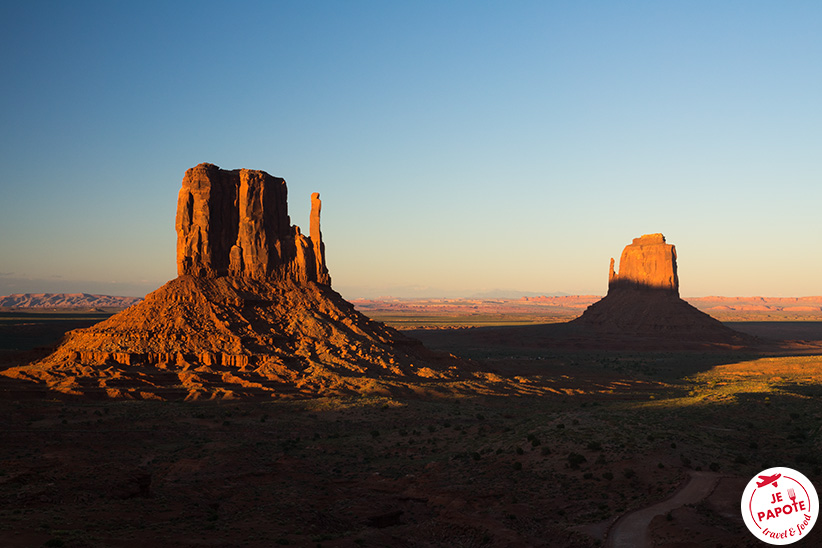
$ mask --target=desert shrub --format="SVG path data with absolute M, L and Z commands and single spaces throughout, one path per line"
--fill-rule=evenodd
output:
M 623 476 L 627 479 L 633 478 L 636 474 L 636 472 L 631 468 L 625 468 L 623 471 Z
M 597 441 L 592 441 L 587 444 L 587 449 L 593 451 L 601 451 L 602 449 L 601 443 Z
M 613 480 L 614 476 L 612 472 L 608 471 L 607 471 L 602 474 L 602 476 L 603 478 L 610 481 L 611 480 Z
M 567 458 L 569 466 L 573 469 L 578 469 L 582 463 L 587 462 L 586 456 L 574 452 L 570 452 Z
M 720 468 L 720 467 L 719 463 L 713 462 L 712 461 L 709 465 L 709 469 L 714 472 L 718 472 Z
M 515 451 L 517 455 L 522 455 L 524 454 L 524 450 L 520 447 L 519 446 L 515 448 Z

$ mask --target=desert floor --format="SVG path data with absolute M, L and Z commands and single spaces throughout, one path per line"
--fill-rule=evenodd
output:
M 486 395 L 404 399 L 381 396 L 308 400 L 183 402 L 72 400 L 0 378 L 0 546 L 121 546 L 604 546 L 613 544 L 619 518 L 666 501 L 697 478 L 705 488 L 693 500 L 650 517 L 643 537 L 653 546 L 760 546 L 742 523 L 739 508 L 742 490 L 753 474 L 771 466 L 795 467 L 822 488 L 822 352 L 813 350 L 822 339 L 822 322 L 750 322 L 733 326 L 763 337 L 805 340 L 792 351 L 755 352 L 546 349 L 509 346 L 474 329 L 410 330 L 431 348 L 453 352 L 492 372 Z M 494 395 L 493 378 L 533 387 L 532 395 Z M 37 355 L 6 347 L 0 369 Z M 25 333 L 40 345 L 48 338 L 30 324 Z M 822 536 L 817 527 L 799 545 L 814 546 Z M 7 326 L 1 341 L 17 328 Z

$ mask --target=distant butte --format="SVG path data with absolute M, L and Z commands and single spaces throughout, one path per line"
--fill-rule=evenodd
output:
M 609 273 L 609 289 L 642 289 L 649 288 L 671 293 L 679 297 L 679 283 L 677 270 L 675 246 L 666 243 L 665 237 L 659 233 L 634 238 L 631 244 L 625 247 L 620 258 L 620 271 L 618 275 L 614 270 L 614 259 L 611 257 Z
M 662 234 L 656 233 L 637 237 L 622 251 L 618 274 L 614 269 L 614 258 L 610 260 L 608 292 L 606 296 L 586 309 L 584 313 L 569 324 L 610 337 L 627 337 L 652 339 L 673 344 L 690 343 L 723 344 L 733 346 L 751 343 L 751 337 L 730 329 L 717 320 L 698 310 L 680 298 L 677 268 L 677 255 L 675 246 L 668 244 Z
M 324 394 L 385 393 L 386 387 L 405 379 L 445 379 L 455 377 L 458 359 L 429 351 L 419 342 L 364 316 L 332 289 L 320 229 L 320 194 L 311 195 L 310 235 L 306 236 L 289 223 L 286 181 L 263 172 L 245 169 L 228 171 L 211 164 L 201 164 L 186 171 L 179 194 L 176 220 L 178 277 L 147 296 L 145 300 L 90 328 L 69 332 L 54 353 L 39 362 L 3 371 L 6 376 L 33 381 L 67 394 L 148 399 L 263 397 L 306 397 Z

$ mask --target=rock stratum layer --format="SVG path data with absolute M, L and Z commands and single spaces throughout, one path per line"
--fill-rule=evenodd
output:
M 151 399 L 263 397 L 305 397 L 328 394 L 386 393 L 412 379 L 431 381 L 457 378 L 459 361 L 452 356 L 429 352 L 421 343 L 362 315 L 331 288 L 320 230 L 320 195 L 312 195 L 310 236 L 304 236 L 289 222 L 285 181 L 256 170 L 225 171 L 206 163 L 186 171 L 179 197 L 176 221 L 178 277 L 122 312 L 89 328 L 69 332 L 55 352 L 39 362 L 3 371 L 5 376 L 42 383 L 55 390 L 74 395 Z
M 588 307 L 584 313 L 569 324 L 594 332 L 599 336 L 614 338 L 654 339 L 663 345 L 716 344 L 739 346 L 754 343 L 751 337 L 735 331 L 689 304 L 679 297 L 679 281 L 677 271 L 677 254 L 674 246 L 666 243 L 663 234 L 651 234 L 635 238 L 631 244 L 625 247 L 621 256 L 618 275 L 614 270 L 614 259 L 610 263 L 608 292 L 605 297 Z

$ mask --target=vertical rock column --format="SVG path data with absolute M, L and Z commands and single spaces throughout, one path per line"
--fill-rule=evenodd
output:
M 316 281 L 329 286 L 331 282 L 329 273 L 326 266 L 324 252 L 325 250 L 320 227 L 321 205 L 320 194 L 316 192 L 311 195 L 310 237 L 313 244 L 314 255 L 316 266 Z
M 186 171 L 178 197 L 178 203 L 176 219 L 177 243 L 177 259 L 178 275 L 190 275 L 204 277 L 214 277 L 228 274 L 230 249 L 237 239 L 238 223 L 238 212 L 235 204 L 238 180 L 238 171 L 224 171 L 211 164 L 201 164 Z
M 284 179 L 273 177 L 261 171 L 241 170 L 239 176 L 239 183 L 237 207 L 239 212 L 237 241 L 232 252 L 232 275 L 243 275 L 257 279 L 265 279 L 284 264 L 283 243 L 289 236 L 289 219 L 287 211 L 287 189 Z

